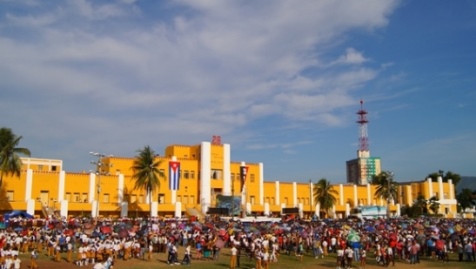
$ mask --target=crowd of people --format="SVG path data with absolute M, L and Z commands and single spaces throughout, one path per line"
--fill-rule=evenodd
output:
M 421 217 L 417 219 L 400 218 L 366 220 L 350 219 L 302 220 L 293 218 L 276 222 L 261 222 L 259 218 L 247 222 L 209 217 L 201 222 L 182 219 L 136 218 L 102 219 L 79 218 L 63 219 L 33 219 L 11 218 L 0 232 L 0 268 L 20 268 L 19 252 L 31 254 L 30 268 L 34 269 L 38 268 L 36 260 L 40 255 L 46 255 L 54 261 L 73 263 L 80 267 L 92 265 L 94 269 L 112 268 L 118 260 L 141 259 L 151 261 L 154 253 L 166 253 L 166 262 L 171 265 L 190 264 L 194 260 L 218 260 L 222 249 L 226 248 L 230 256 L 230 268 L 234 269 L 240 266 L 244 258 L 248 262 L 254 261 L 256 269 L 268 269 L 270 264 L 278 262 L 280 255 L 294 255 L 297 261 L 302 261 L 305 256 L 320 259 L 327 258 L 332 252 L 332 257 L 336 257 L 336 268 L 365 267 L 369 253 L 381 266 L 393 266 L 396 260 L 410 264 L 418 263 L 423 255 L 440 262 L 449 262 L 449 252 L 457 253 L 458 261 L 476 261 L 476 224 L 475 220 L 457 219 L 441 219 Z M 183 257 L 179 257 L 178 249 L 182 247 Z

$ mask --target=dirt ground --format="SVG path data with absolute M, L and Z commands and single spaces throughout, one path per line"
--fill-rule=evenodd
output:
M 270 264 L 270 269 L 303 267 L 307 268 L 311 267 L 336 268 L 335 257 L 326 257 L 323 259 L 315 259 L 309 256 L 305 256 L 302 262 L 297 259 L 295 263 L 291 260 Z M 136 268 L 147 269 L 152 268 L 171 267 L 166 261 L 168 255 L 164 253 L 153 254 L 151 262 L 138 259 L 131 259 L 127 261 L 119 260 L 115 262 L 114 269 Z M 410 267 L 415 269 L 422 268 L 441 268 L 445 267 L 456 268 L 471 268 L 470 264 L 466 265 L 458 262 L 453 259 L 448 264 L 430 260 L 425 258 L 418 264 L 409 264 L 403 261 L 397 261 L 395 267 Z M 208 259 L 196 260 L 193 258 L 191 268 L 205 267 L 206 268 L 229 268 L 229 249 L 223 249 L 219 261 L 213 261 Z M 55 262 L 51 260 L 43 254 L 37 261 L 39 268 L 59 268 L 64 269 L 93 268 L 92 263 L 87 266 L 80 267 L 72 263 L 67 263 L 65 259 L 60 262 Z M 19 256 L 22 261 L 22 268 L 30 268 L 30 258 L 24 253 Z M 250 269 L 254 268 L 254 262 L 249 262 L 247 258 L 242 258 L 242 266 L 239 268 Z M 384 268 L 383 266 L 377 265 L 373 259 L 369 258 L 366 269 Z M 179 261 L 183 256 L 183 250 L 179 249 Z M 353 268 L 359 268 L 359 264 L 354 264 Z M 476 263 L 473 263 L 474 266 L 476 267 Z

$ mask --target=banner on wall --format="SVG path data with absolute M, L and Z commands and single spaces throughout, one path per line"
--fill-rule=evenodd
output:
M 180 162 L 176 161 L 170 161 L 169 164 L 169 178 L 170 176 L 169 185 L 169 189 L 172 190 L 177 190 L 179 189 L 180 181 Z
M 240 166 L 240 174 L 241 186 L 241 190 L 239 191 L 243 192 L 243 189 L 246 181 L 248 170 L 248 166 Z

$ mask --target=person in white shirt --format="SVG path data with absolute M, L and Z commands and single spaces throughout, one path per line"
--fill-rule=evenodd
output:
M 334 235 L 331 239 L 331 250 L 329 251 L 336 253 L 337 241 L 337 240 Z
M 386 245 L 387 255 L 387 265 L 386 263 L 387 267 L 391 262 L 393 267 L 394 265 L 395 267 L 395 260 L 393 250 L 391 247 L 387 246 Z
M 230 268 L 230 269 L 234 269 L 236 268 L 237 254 L 238 251 L 234 244 L 233 243 L 231 250 L 229 251 L 231 251 Z
M 271 243 L 271 249 L 270 262 L 276 263 L 277 262 L 278 262 L 277 256 L 278 252 L 278 247 L 279 247 L 277 242 L 273 242 L 275 243 Z
M 105 269 L 105 267 L 103 263 L 96 263 L 93 268 L 94 269 Z
M 4 262 L 4 268 L 11 268 L 11 267 L 13 263 L 12 256 L 11 258 L 11 253 L 8 252 L 6 255 L 6 258 Z
M 264 247 L 261 256 L 262 254 L 262 266 L 261 268 L 265 269 L 269 269 L 269 255 L 268 248 L 266 248 Z
M 337 269 L 340 269 L 345 267 L 345 262 L 344 251 L 339 245 L 337 248 L 337 256 L 336 261 Z
M 184 258 L 182 262 L 182 264 L 190 264 L 191 262 L 191 246 L 192 245 L 188 244 L 185 250 Z
M 354 254 L 354 253 L 353 249 L 349 246 L 348 245 L 344 252 L 345 253 L 346 265 L 347 268 L 351 268 L 352 266 L 352 262 Z
M 15 255 L 12 262 L 13 264 L 13 269 L 20 269 L 21 267 L 21 260 L 17 257 L 19 256 Z

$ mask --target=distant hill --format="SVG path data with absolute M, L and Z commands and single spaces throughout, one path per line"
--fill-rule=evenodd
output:
M 456 194 L 460 193 L 462 190 L 466 188 L 472 190 L 472 191 L 476 191 L 476 176 L 461 176 L 461 179 L 456 187 Z

